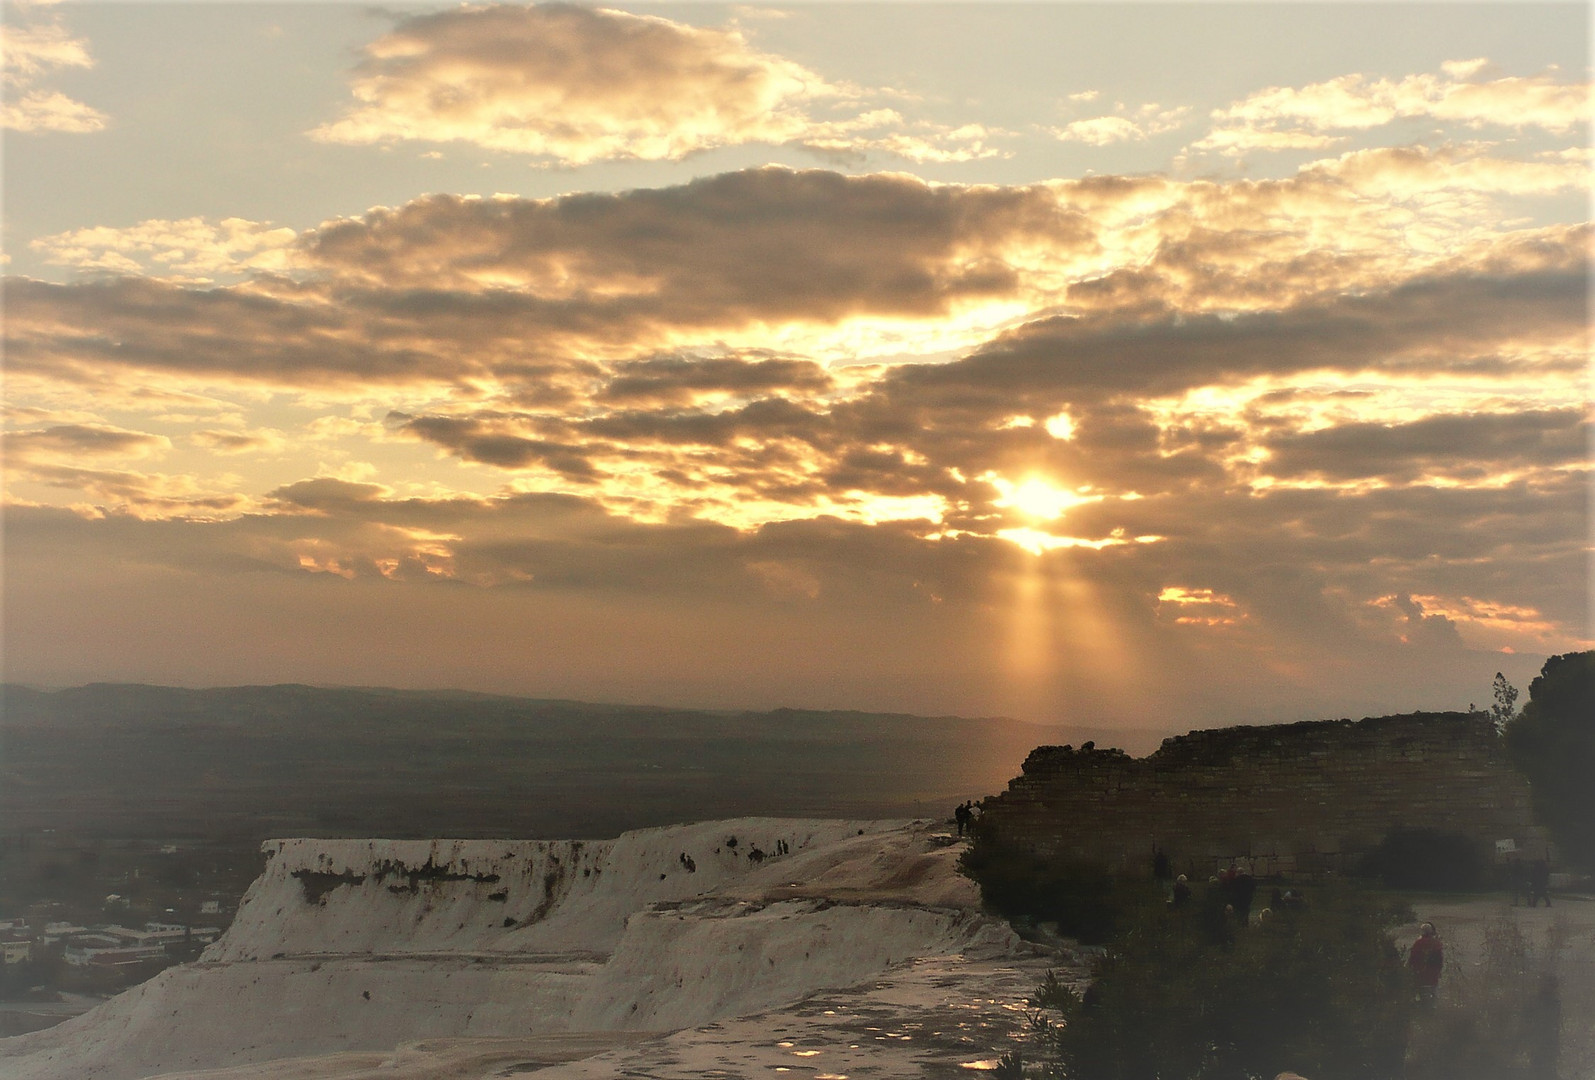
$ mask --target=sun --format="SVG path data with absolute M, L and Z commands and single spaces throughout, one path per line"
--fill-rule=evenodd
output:
M 1014 509 L 1030 518 L 1038 520 L 1050 520 L 1058 518 L 1067 510 L 1075 506 L 1100 500 L 1101 496 L 1088 495 L 1060 488 L 1037 476 L 1029 476 L 1017 484 L 1002 477 L 992 475 L 987 478 L 1003 495 L 995 502 L 996 506 Z

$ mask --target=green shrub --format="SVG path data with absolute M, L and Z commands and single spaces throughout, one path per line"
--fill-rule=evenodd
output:
M 1387 931 L 1395 914 L 1349 888 L 1316 891 L 1304 910 L 1275 913 L 1262 923 L 1217 934 L 1201 903 L 1179 911 L 1161 903 L 1141 907 L 1095 970 L 1092 985 L 1081 998 L 1054 983 L 1038 990 L 1038 1002 L 1061 1003 L 1064 1023 L 1054 1029 L 1056 1048 L 1071 1080 L 1249 1080 L 1293 1070 L 1316 1080 L 1387 1080 L 1401 1074 L 1413 991 L 1400 955 Z
M 1362 876 L 1379 879 L 1388 888 L 1449 892 L 1481 891 L 1491 885 L 1491 862 L 1482 844 L 1464 835 L 1431 828 L 1398 828 L 1387 835 L 1376 848 L 1362 859 L 1358 869 Z

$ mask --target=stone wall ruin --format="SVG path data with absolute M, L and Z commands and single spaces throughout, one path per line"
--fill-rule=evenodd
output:
M 1398 716 L 1207 730 L 1167 739 L 1155 753 L 1138 759 L 1114 749 L 1043 746 L 1033 750 L 1006 792 L 984 801 L 981 832 L 1005 849 L 1027 850 L 1044 858 L 1082 859 L 1122 869 L 1150 867 L 1156 849 L 1168 855 L 1176 871 L 1205 876 L 1232 860 L 1247 861 L 1258 874 L 1341 870 L 1396 828 L 1430 828 L 1466 835 L 1494 851 L 1498 841 L 1509 841 L 1525 859 L 1548 853 L 1547 835 L 1532 819 L 1528 784 L 1508 762 L 1487 714 L 1480 713 L 1421 713 Z

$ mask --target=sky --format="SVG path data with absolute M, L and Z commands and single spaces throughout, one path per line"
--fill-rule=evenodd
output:
M 1487 705 L 1495 671 L 1524 686 L 1547 655 L 1591 647 L 1588 313 L 1591 28 L 1585 4 L 819 3 L 774 6 L 256 3 L 8 3 L 4 6 L 4 677 L 40 686 L 134 680 L 193 686 L 285 682 L 462 689 L 713 708 L 856 708 L 1163 729 Z

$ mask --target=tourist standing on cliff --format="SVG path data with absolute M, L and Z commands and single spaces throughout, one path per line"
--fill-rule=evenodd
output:
M 1420 1003 L 1431 1008 L 1435 1001 L 1444 961 L 1443 944 L 1433 924 L 1425 921 L 1420 928 L 1420 935 L 1411 948 L 1408 959 L 1408 966 L 1412 971 Z

